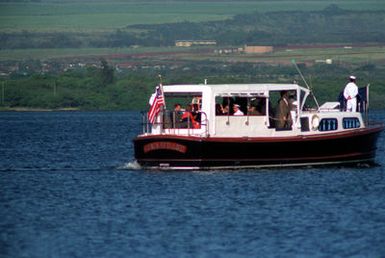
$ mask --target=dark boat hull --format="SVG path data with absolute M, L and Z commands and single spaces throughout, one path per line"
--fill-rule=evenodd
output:
M 384 127 L 381 125 L 363 129 L 352 130 L 340 133 L 305 136 L 259 138 L 250 138 L 246 137 L 238 138 L 199 137 L 168 135 L 154 135 L 140 136 L 134 139 L 135 155 L 136 160 L 141 166 L 151 168 L 186 169 L 204 169 L 227 168 L 256 167 L 271 167 L 294 166 L 340 164 L 350 164 L 364 162 L 373 162 L 375 157 L 377 139 Z

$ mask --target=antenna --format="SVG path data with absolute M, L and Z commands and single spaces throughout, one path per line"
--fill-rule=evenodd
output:
M 310 92 L 310 93 L 312 96 L 317 106 L 317 109 L 319 109 L 319 104 L 314 94 L 313 95 L 313 91 L 312 89 L 308 84 L 305 79 L 297 64 L 296 63 L 295 59 L 292 59 L 292 62 L 300 76 Z

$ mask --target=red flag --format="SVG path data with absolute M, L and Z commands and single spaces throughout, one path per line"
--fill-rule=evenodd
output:
M 165 104 L 162 91 L 160 86 L 157 86 L 155 92 L 152 96 L 150 100 L 150 105 L 151 105 L 150 109 L 148 113 L 148 119 L 150 122 L 150 123 L 154 124 L 155 120 L 161 109 L 161 107 L 165 105 Z

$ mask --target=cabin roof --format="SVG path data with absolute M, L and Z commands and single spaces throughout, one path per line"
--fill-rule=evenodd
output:
M 271 91 L 294 90 L 301 90 L 309 93 L 309 90 L 297 84 L 268 84 L 264 83 L 262 84 L 194 84 L 164 85 L 163 88 L 165 93 L 172 92 L 188 93 L 203 92 L 210 92 L 214 94 L 227 94 L 232 92 L 237 93 L 251 93 L 255 92 L 255 93 Z

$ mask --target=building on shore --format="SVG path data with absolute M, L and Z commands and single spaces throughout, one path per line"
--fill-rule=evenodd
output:
M 175 46 L 180 47 L 189 47 L 197 45 L 198 46 L 204 46 L 215 45 L 218 43 L 214 40 L 176 40 L 175 42 Z
M 273 52 L 273 46 L 249 46 L 245 45 L 244 48 L 244 53 L 248 54 L 261 53 L 268 53 Z

